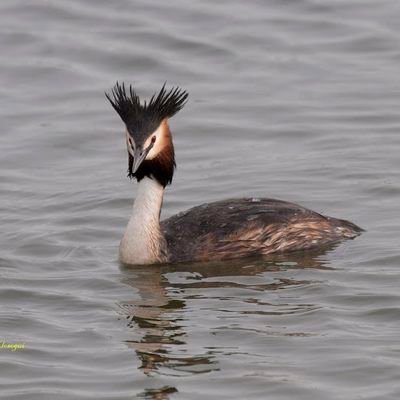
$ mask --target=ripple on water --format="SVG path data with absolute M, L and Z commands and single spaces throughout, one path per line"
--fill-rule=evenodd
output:
M 399 297 L 398 207 L 400 186 L 398 169 L 400 88 L 398 83 L 399 17 L 398 2 L 316 1 L 225 2 L 130 2 L 46 1 L 28 2 L 5 0 L 0 3 L 2 71 L 0 79 L 2 134 L 0 138 L 1 221 L 0 298 L 1 341 L 25 343 L 25 349 L 13 352 L 0 349 L 1 394 L 6 400 L 145 399 L 325 399 L 352 398 L 398 400 L 400 376 L 398 335 Z M 126 154 L 121 123 L 103 95 L 117 80 L 134 83 L 140 94 L 150 95 L 165 82 L 187 88 L 191 98 L 183 113 L 170 121 L 175 142 L 178 167 L 173 186 L 166 192 L 164 216 L 221 198 L 280 198 L 300 203 L 328 215 L 348 218 L 368 230 L 361 237 L 324 252 L 258 260 L 129 269 L 118 266 L 117 249 L 137 186 L 126 180 Z

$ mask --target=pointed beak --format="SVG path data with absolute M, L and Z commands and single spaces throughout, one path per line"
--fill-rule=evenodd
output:
M 138 169 L 146 157 L 148 152 L 148 151 L 141 149 L 143 148 L 137 147 L 135 150 L 133 158 L 132 174 L 135 174 Z
M 152 142 L 146 149 L 142 149 L 142 147 L 137 146 L 134 152 L 131 174 L 134 175 L 142 163 L 146 158 L 149 152 L 153 146 Z

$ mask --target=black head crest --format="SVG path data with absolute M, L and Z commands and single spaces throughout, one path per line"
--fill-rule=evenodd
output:
M 171 183 L 175 167 L 174 149 L 168 125 L 164 120 L 173 116 L 187 103 L 188 93 L 178 87 L 174 87 L 167 91 L 164 84 L 159 92 L 154 94 L 148 102 L 141 102 L 132 85 L 127 89 L 124 85 L 117 82 L 110 94 L 106 93 L 106 97 L 124 122 L 127 130 L 128 164 L 128 177 L 134 177 L 139 181 L 146 177 L 157 180 L 164 187 Z M 154 151 L 152 157 L 146 158 L 150 151 Z M 162 143 L 155 154 L 154 152 L 158 143 Z M 152 135 L 151 143 L 145 141 Z M 154 134 L 158 132 L 158 140 Z
M 136 130 L 143 130 L 143 128 L 152 128 L 156 129 L 163 119 L 171 117 L 181 110 L 186 103 L 188 98 L 188 93 L 178 87 L 172 87 L 168 92 L 165 88 L 165 82 L 158 94 L 157 93 L 152 96 L 149 102 L 145 101 L 141 104 L 139 97 L 132 86 L 127 90 L 124 83 L 120 84 L 117 82 L 110 94 L 106 93 L 106 97 L 129 129 Z

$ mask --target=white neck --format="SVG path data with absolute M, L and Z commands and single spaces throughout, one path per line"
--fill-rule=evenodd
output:
M 164 187 L 157 182 L 157 180 L 146 177 L 139 182 L 137 195 L 133 207 L 133 211 L 125 232 L 120 244 L 119 255 L 122 262 L 128 264 L 148 264 L 165 261 L 162 251 L 165 244 L 164 238 L 160 230 L 160 215 L 163 199 Z

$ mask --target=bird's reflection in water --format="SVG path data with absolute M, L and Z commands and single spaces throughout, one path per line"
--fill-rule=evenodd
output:
M 134 300 L 119 303 L 121 314 L 126 320 L 132 336 L 126 341 L 135 351 L 141 362 L 140 368 L 147 375 L 158 374 L 172 376 L 186 376 L 190 374 L 206 373 L 219 369 L 218 360 L 218 353 L 213 346 L 202 348 L 202 354 L 193 354 L 187 343 L 194 324 L 200 323 L 192 318 L 194 312 L 204 319 L 209 313 L 222 311 L 227 313 L 231 312 L 244 318 L 250 315 L 280 315 L 313 310 L 314 304 L 289 304 L 278 298 L 278 302 L 271 302 L 271 292 L 298 286 L 306 286 L 314 283 L 309 279 L 295 279 L 291 276 L 296 269 L 330 269 L 323 260 L 324 251 L 317 253 L 300 254 L 259 260 L 232 260 L 228 262 L 131 267 L 121 267 L 122 281 L 135 289 L 136 293 Z M 240 308 L 236 307 L 231 310 L 226 301 L 222 310 L 216 307 L 204 315 L 199 304 L 192 304 L 200 299 L 224 300 L 236 301 L 235 294 L 237 290 L 245 290 L 251 294 L 240 295 Z M 141 396 L 152 399 L 166 399 L 177 389 L 169 386 L 158 389 L 149 389 Z M 304 335 L 304 332 L 290 333 L 285 334 Z M 187 307 L 187 302 L 191 302 L 190 313 Z M 223 326 L 224 330 L 230 327 Z

